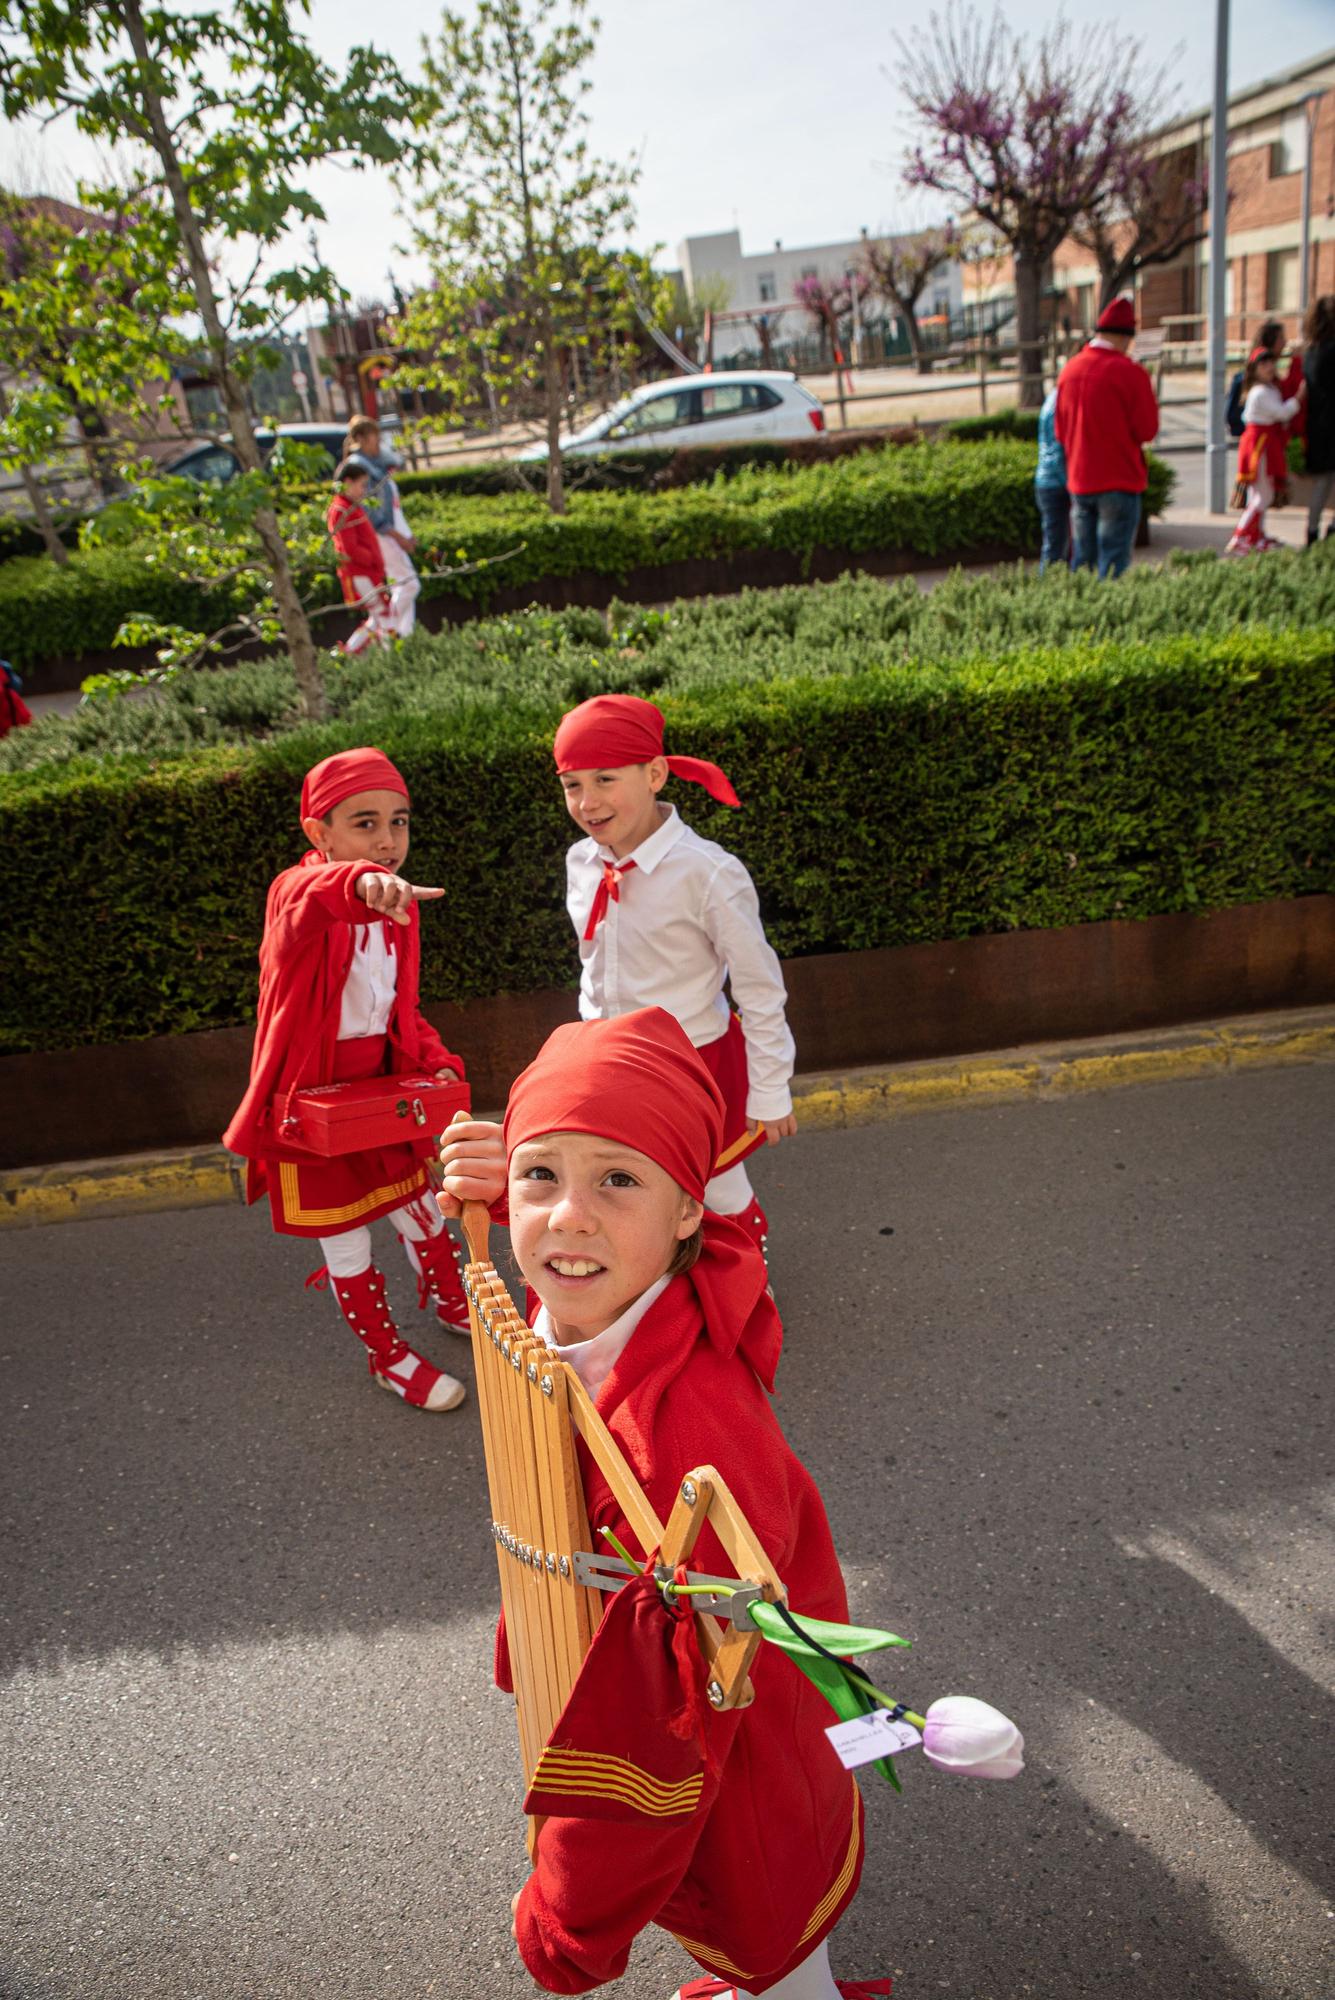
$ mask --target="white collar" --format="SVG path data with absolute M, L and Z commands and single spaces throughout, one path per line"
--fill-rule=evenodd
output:
M 1096 347 L 1102 350 L 1115 352 L 1119 351 L 1112 342 L 1095 333 L 1088 344 L 1092 347 Z
M 639 871 L 649 875 L 687 830 L 674 805 L 669 805 L 666 810 L 667 816 L 658 828 L 629 855 L 624 857 L 616 857 L 610 849 L 600 844 L 597 849 L 600 859 L 625 868 L 632 860 Z
M 671 1273 L 666 1273 L 643 1293 L 611 1324 L 589 1340 L 560 1347 L 553 1338 L 550 1315 L 545 1305 L 541 1306 L 533 1323 L 533 1332 L 543 1339 L 557 1356 L 571 1365 L 588 1392 L 596 1397 L 641 1320 L 671 1282 Z

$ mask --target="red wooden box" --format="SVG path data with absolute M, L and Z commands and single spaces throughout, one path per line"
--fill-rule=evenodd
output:
M 440 1080 L 428 1075 L 381 1076 L 289 1091 L 278 1098 L 276 1122 L 279 1142 L 326 1158 L 422 1139 L 437 1139 L 459 1111 L 471 1110 L 471 1091 L 465 1082 Z

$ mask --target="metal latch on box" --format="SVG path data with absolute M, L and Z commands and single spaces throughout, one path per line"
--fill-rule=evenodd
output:
M 693 1585 L 712 1586 L 712 1594 L 691 1594 L 691 1609 L 730 1623 L 738 1630 L 758 1630 L 751 1612 L 752 1604 L 764 1600 L 764 1590 L 758 1585 L 738 1585 L 737 1580 L 687 1571 L 687 1581 Z M 614 1592 L 638 1573 L 624 1559 L 599 1553 L 576 1552 L 573 1558 L 574 1579 L 588 1588 Z M 673 1571 L 660 1564 L 653 1572 L 660 1587 L 673 1582 Z

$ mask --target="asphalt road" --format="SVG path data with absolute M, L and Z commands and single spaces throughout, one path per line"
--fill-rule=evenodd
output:
M 896 1975 L 896 2000 L 1071 2000 L 1114 1992 L 1157 2000 L 1325 2000 L 1331 1978 L 1329 1734 L 1318 1595 L 1331 1570 L 1321 1481 L 1330 1459 L 1330 1141 L 1335 1068 L 1268 1071 L 806 1136 L 760 1165 L 787 1338 L 781 1415 L 826 1493 L 857 1614 L 916 1639 L 898 1682 L 916 1704 L 952 1690 L 986 1695 L 1026 1730 L 1029 1768 L 1010 1786 L 949 1779 L 906 1752 L 903 1798 L 869 1780 L 870 1852 L 861 1895 L 835 1936 L 838 1972 Z M 0 1442 L 6 1582 L 0 1614 L 0 1992 L 6 2000 L 259 2000 L 264 1996 L 493 2000 L 533 1993 L 507 1938 L 508 1902 L 524 1871 L 513 1720 L 487 1673 L 495 1578 L 475 1415 L 417 1416 L 372 1390 L 326 1296 L 304 1291 L 305 1247 L 273 1238 L 262 1215 L 224 1208 L 2 1236 L 4 1401 Z M 650 1934 L 618 1991 L 628 2000 L 663 2000 L 688 1969 L 672 1941 Z

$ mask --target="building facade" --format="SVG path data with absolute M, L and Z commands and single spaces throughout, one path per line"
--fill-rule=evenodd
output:
M 714 337 L 714 355 L 719 358 L 756 348 L 755 324 L 763 317 L 780 325 L 784 336 L 797 331 L 800 312 L 793 302 L 801 280 L 815 277 L 832 286 L 861 268 L 868 238 L 866 229 L 854 240 L 789 248 L 777 240 L 769 251 L 744 253 L 739 230 L 686 238 L 676 247 L 684 290 L 694 300 L 703 299 L 723 315 Z M 948 261 L 933 273 L 920 301 L 919 317 L 949 320 L 959 309 L 962 295 L 959 267 Z M 877 301 L 868 312 L 880 318 L 885 308 Z

